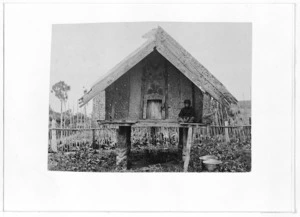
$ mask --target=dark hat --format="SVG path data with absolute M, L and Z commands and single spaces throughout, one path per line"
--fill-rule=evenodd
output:
M 184 100 L 184 104 L 188 104 L 191 105 L 191 101 L 187 99 L 188 100 Z

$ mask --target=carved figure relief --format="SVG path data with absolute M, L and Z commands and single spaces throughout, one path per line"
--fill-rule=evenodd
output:
M 152 112 L 151 111 L 147 111 L 147 104 L 149 105 L 150 102 L 147 102 L 150 100 L 154 102 L 159 101 L 159 104 L 154 104 L 157 105 L 155 109 L 160 111 L 158 112 L 161 113 L 161 116 L 164 120 L 165 116 L 165 110 L 164 112 L 161 106 L 165 104 L 164 87 L 165 83 L 164 72 L 164 60 L 160 55 L 158 52 L 154 51 L 145 61 L 144 71 L 144 75 L 145 81 L 144 79 L 145 95 L 143 96 L 144 100 L 143 113 L 143 117 L 144 119 L 148 118 L 146 114 L 152 114 Z M 155 108 L 152 106 L 148 106 L 148 110 L 152 108 L 154 109 Z

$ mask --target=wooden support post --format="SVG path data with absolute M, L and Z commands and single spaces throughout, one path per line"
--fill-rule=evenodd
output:
M 226 142 L 230 142 L 228 128 L 228 121 L 225 121 L 225 140 Z
M 191 127 L 188 128 L 187 138 L 186 149 L 185 153 L 184 166 L 184 172 L 187 172 L 188 171 L 188 167 L 190 159 L 190 153 L 192 144 L 192 140 L 193 128 Z
M 181 160 L 184 160 L 184 155 L 187 138 L 187 135 L 188 129 L 184 127 L 180 127 L 179 130 L 179 139 L 178 150 L 179 158 L 181 158 Z
M 53 152 L 57 152 L 57 145 L 56 134 L 56 130 L 54 129 L 56 126 L 55 127 L 56 123 L 56 122 L 53 118 L 52 120 L 52 124 L 51 129 L 52 127 L 51 132 L 52 136 L 51 143 L 51 149 Z
M 210 128 L 211 127 L 207 126 L 207 138 L 210 138 Z
M 116 157 L 116 165 L 120 168 L 125 169 L 129 169 L 130 165 L 129 161 L 131 145 L 131 126 L 119 126 L 118 135 L 118 139 L 116 151 L 117 156 Z
M 151 145 L 156 146 L 156 131 L 155 127 L 151 127 L 150 130 L 151 144 Z
M 100 147 L 97 147 L 95 136 L 95 129 L 92 129 L 92 147 L 93 149 L 97 149 Z

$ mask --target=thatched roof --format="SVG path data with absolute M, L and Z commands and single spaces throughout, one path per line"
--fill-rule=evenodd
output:
M 143 45 L 133 52 L 108 72 L 104 78 L 96 82 L 92 87 L 83 97 L 79 99 L 80 106 L 84 105 L 124 74 L 149 54 L 155 49 L 171 63 L 188 78 L 199 88 L 204 92 L 208 93 L 209 95 L 222 104 L 228 105 L 237 103 L 236 99 L 226 88 L 223 84 L 219 81 L 201 64 L 188 52 L 165 31 L 161 27 L 157 27 L 143 36 L 147 40 Z

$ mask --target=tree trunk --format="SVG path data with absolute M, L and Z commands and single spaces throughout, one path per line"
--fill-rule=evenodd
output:
M 66 126 L 66 114 L 63 113 L 63 127 L 65 130 Z M 66 103 L 64 100 L 64 102 L 63 106 L 64 104 L 63 108 L 63 112 L 67 111 L 66 110 Z

